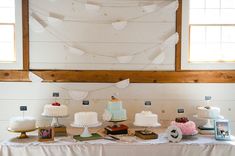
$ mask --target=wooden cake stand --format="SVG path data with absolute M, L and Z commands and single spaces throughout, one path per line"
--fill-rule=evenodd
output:
M 143 125 L 139 125 L 134 123 L 135 126 L 142 127 L 145 129 L 143 130 L 135 131 L 135 135 L 140 138 L 145 140 L 152 139 L 156 139 L 158 138 L 158 134 L 155 133 L 147 129 L 151 127 L 154 128 L 160 127 L 161 125 L 162 124 L 158 123 L 155 125 L 149 126 Z

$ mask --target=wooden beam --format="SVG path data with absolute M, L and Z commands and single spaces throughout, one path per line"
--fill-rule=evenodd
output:
M 22 32 L 23 36 L 23 70 L 24 70 L 28 71 L 29 69 L 29 13 L 28 0 L 22 0 L 22 18 L 23 28 Z
M 179 72 L 163 71 L 70 71 L 58 70 L 56 71 L 50 70 L 46 71 L 32 71 L 37 75 L 44 79 L 44 82 L 80 82 L 103 83 L 113 83 L 129 78 L 132 83 L 235 83 L 235 71 L 183 71 Z
M 181 71 L 181 42 L 182 26 L 182 0 L 179 0 L 179 7 L 176 13 L 176 31 L 178 32 L 179 36 L 179 40 L 176 46 L 175 59 L 175 71 Z
M 5 70 L 7 71 L 2 70 L 1 72 L 0 70 L 0 82 L 30 82 L 29 78 L 28 77 L 28 71 L 21 71 L 9 70 Z

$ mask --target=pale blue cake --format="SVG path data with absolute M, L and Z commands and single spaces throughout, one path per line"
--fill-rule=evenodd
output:
M 121 101 L 114 100 L 116 101 L 110 101 L 109 100 L 108 105 L 106 110 L 112 114 L 111 122 L 112 121 L 117 121 L 126 120 L 127 118 L 126 111 L 124 108 L 123 110 L 122 103 Z

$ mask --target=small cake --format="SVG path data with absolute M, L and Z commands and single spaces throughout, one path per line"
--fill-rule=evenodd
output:
M 110 114 L 110 119 L 108 120 L 109 119 L 106 119 L 104 120 L 111 121 L 109 120 L 113 121 L 119 121 L 126 120 L 127 118 L 126 110 L 124 109 L 123 109 L 122 105 L 122 101 L 119 100 L 113 96 L 112 95 L 112 100 L 108 102 L 107 108 L 105 109 L 105 113 L 103 116 L 108 116 L 106 115 L 104 115 L 110 113 L 108 114 Z
M 9 129 L 13 131 L 23 131 L 32 130 L 36 128 L 36 122 L 35 118 L 31 117 L 14 117 L 10 119 L 9 125 Z
M 197 114 L 199 118 L 212 118 L 214 119 L 219 118 L 220 114 L 220 108 L 216 107 L 210 107 L 206 106 L 208 107 L 198 107 L 197 110 Z
M 154 126 L 152 127 L 156 126 L 159 126 L 160 124 L 158 122 L 158 115 L 156 114 L 154 114 L 150 111 L 142 111 L 141 113 L 137 113 L 135 114 L 135 118 L 134 125 L 139 126 L 147 126 L 145 127 L 151 126 L 149 127 Z
M 181 129 L 183 135 L 192 135 L 197 133 L 196 126 L 194 122 L 193 121 L 189 121 L 188 118 L 184 117 L 180 117 L 182 118 L 176 118 L 174 122 L 173 120 L 171 123 L 171 125 L 173 125 Z
M 79 113 L 75 113 L 74 116 L 74 124 L 77 125 L 82 125 L 80 126 L 87 125 L 94 125 L 99 123 L 98 120 L 98 114 L 95 112 L 77 112 Z
M 68 114 L 68 107 L 65 105 L 61 105 L 60 103 L 56 102 L 55 102 L 50 105 L 46 105 L 44 106 L 44 110 L 42 114 L 44 116 L 56 116 L 54 117 L 61 116 L 67 116 Z

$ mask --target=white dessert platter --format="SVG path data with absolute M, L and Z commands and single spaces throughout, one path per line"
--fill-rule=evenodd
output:
M 99 122 L 95 124 L 90 124 L 86 125 L 84 124 L 85 125 L 81 125 L 74 123 L 72 123 L 71 126 L 77 128 L 84 128 L 84 129 L 81 135 L 79 136 L 84 137 L 91 137 L 92 135 L 89 131 L 88 127 L 89 128 L 93 127 L 97 127 L 103 124 L 100 122 Z
M 153 133 L 149 130 L 147 129 L 152 128 L 156 128 L 161 126 L 161 124 L 159 123 L 154 124 L 156 125 L 145 125 L 135 124 L 134 122 L 134 126 L 141 127 L 145 129 L 141 131 L 145 134 L 149 134 Z

